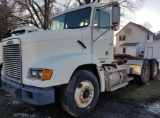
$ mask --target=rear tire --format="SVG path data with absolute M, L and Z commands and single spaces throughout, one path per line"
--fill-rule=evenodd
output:
M 87 114 L 88 113 L 92 111 L 96 104 L 98 99 L 99 93 L 99 84 L 97 79 L 94 74 L 89 71 L 85 70 L 80 70 L 76 72 L 75 73 L 72 77 L 68 85 L 63 86 L 61 92 L 61 104 L 62 106 L 65 110 L 67 112 L 71 115 L 77 117 L 81 115 Z
M 150 74 L 150 65 L 148 61 L 146 60 L 144 60 L 142 67 L 141 73 L 142 74 L 138 75 L 136 79 L 137 83 L 142 84 L 148 83 L 149 82 Z
M 150 62 L 150 66 L 151 70 L 150 79 L 153 80 L 157 78 L 158 71 L 159 67 L 158 68 L 159 65 L 156 59 L 151 59 Z
M 0 67 L 0 88 L 2 86 L 2 82 L 1 78 L 2 74 L 1 76 L 2 66 L 2 64 Z

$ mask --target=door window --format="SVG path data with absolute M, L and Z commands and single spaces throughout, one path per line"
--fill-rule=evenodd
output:
M 110 25 L 110 17 L 109 13 L 105 12 L 106 11 L 102 11 L 98 9 L 96 11 L 94 23 L 94 26 L 99 28 L 104 29 L 108 28 Z

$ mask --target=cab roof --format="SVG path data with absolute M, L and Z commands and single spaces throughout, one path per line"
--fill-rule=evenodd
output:
M 89 3 L 91 4 L 87 4 L 79 7 L 69 9 L 63 12 L 57 14 L 52 17 L 53 18 L 60 15 L 73 11 L 74 11 L 88 7 L 101 7 L 105 6 L 99 3 Z

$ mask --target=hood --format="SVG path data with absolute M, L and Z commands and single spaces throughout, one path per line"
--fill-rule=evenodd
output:
M 14 39 L 20 39 L 22 44 L 25 43 L 30 43 L 44 41 L 52 40 L 67 39 L 81 39 L 81 30 L 79 29 L 63 29 L 61 30 L 44 30 L 31 33 L 24 34 L 22 35 L 15 36 Z M 4 39 L 4 41 L 10 39 L 14 37 L 10 37 L 6 39 Z

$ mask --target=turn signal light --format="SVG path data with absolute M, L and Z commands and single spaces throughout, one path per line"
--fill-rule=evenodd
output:
M 44 69 L 42 77 L 42 81 L 49 80 L 52 76 L 53 70 L 49 69 Z

